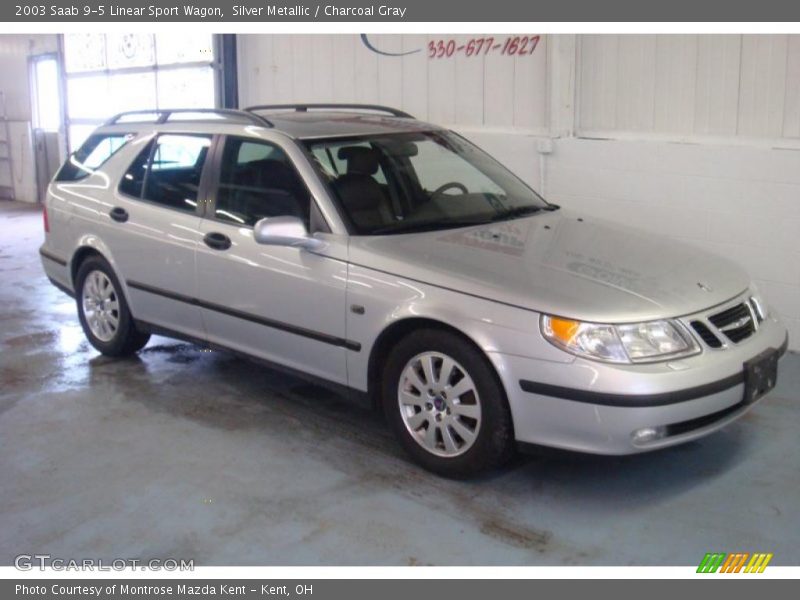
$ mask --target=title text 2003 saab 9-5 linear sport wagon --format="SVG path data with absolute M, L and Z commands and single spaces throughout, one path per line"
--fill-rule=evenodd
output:
M 496 161 L 457 134 L 385 107 L 352 105 L 259 106 L 243 111 L 165 111 L 121 114 L 97 129 L 59 171 L 47 193 L 43 266 L 53 283 L 76 298 L 79 317 L 87 338 L 101 353 L 117 357 L 138 351 L 152 332 L 230 349 L 339 386 L 379 403 L 403 446 L 422 466 L 447 476 L 466 476 L 502 463 L 517 445 L 536 444 L 600 454 L 625 454 L 665 447 L 701 437 L 737 419 L 775 385 L 778 361 L 788 345 L 787 331 L 769 311 L 745 273 L 729 261 L 669 240 L 601 220 L 580 217 L 547 202 Z

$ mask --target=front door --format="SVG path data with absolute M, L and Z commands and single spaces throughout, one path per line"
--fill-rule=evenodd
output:
M 346 352 L 355 351 L 355 345 L 346 339 L 345 324 L 346 262 L 346 240 L 322 233 L 327 243 L 325 248 L 313 253 L 299 248 L 261 245 L 253 240 L 253 225 L 260 219 L 279 216 L 294 216 L 303 219 L 310 230 L 325 231 L 325 224 L 312 217 L 314 200 L 294 166 L 290 154 L 300 159 L 297 149 L 281 147 L 280 143 L 227 136 L 219 158 L 219 179 L 210 194 L 211 201 L 201 225 L 204 241 L 197 250 L 198 300 L 209 341 L 338 383 L 346 384 Z

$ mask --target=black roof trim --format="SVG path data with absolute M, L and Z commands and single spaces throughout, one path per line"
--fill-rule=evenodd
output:
M 140 116 L 151 115 L 156 119 L 144 119 L 140 122 L 152 122 L 156 124 L 162 124 L 168 122 L 171 116 L 177 114 L 203 114 L 216 115 L 226 117 L 243 119 L 260 126 L 273 128 L 273 123 L 267 119 L 250 111 L 246 111 L 230 109 L 183 108 L 181 109 L 160 109 L 127 111 L 115 115 L 105 122 L 103 126 L 117 124 L 121 118 L 128 116 L 142 115 Z
M 308 103 L 304 104 L 279 104 L 255 105 L 243 109 L 248 112 L 276 110 L 293 110 L 296 112 L 307 112 L 310 110 L 330 109 L 357 110 L 381 112 L 386 113 L 395 117 L 413 119 L 413 116 L 401 110 L 381 105 L 371 104 L 345 103 Z

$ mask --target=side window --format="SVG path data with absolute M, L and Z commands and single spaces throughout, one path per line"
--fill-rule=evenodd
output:
M 287 155 L 279 147 L 268 143 L 230 137 L 225 141 L 214 218 L 224 221 L 251 226 L 263 218 L 279 216 L 294 216 L 302 219 L 308 227 L 311 198 L 304 184 Z
M 56 176 L 56 181 L 63 182 L 78 181 L 88 176 L 106 162 L 134 136 L 128 133 L 115 133 L 113 134 L 96 134 L 89 136 L 82 146 L 69 157 Z
M 121 180 L 119 186 L 119 191 L 126 194 L 137 198 L 141 198 L 148 163 L 154 142 L 150 141 L 137 156 L 130 166 Z
M 193 213 L 197 206 L 197 198 L 203 166 L 211 143 L 211 137 L 203 135 L 173 134 L 162 134 L 156 139 L 149 170 L 144 180 L 143 199 L 171 208 Z

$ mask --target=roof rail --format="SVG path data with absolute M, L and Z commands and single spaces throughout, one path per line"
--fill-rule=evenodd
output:
M 187 108 L 183 109 L 159 109 L 126 111 L 115 115 L 105 122 L 104 125 L 112 125 L 117 123 L 124 117 L 140 115 L 143 116 L 149 115 L 153 118 L 145 119 L 139 122 L 152 122 L 156 124 L 162 124 L 168 122 L 173 115 L 179 115 L 206 114 L 234 118 L 244 119 L 256 125 L 267 127 L 273 127 L 273 125 L 269 120 L 254 113 L 240 110 L 228 109 Z M 136 121 L 125 121 L 128 122 L 138 122 Z
M 243 109 L 248 112 L 272 110 L 293 110 L 296 112 L 306 112 L 310 109 L 334 109 L 357 110 L 366 110 L 386 113 L 396 117 L 413 119 L 413 116 L 401 110 L 381 105 L 349 103 L 308 103 L 306 104 L 282 104 L 260 105 L 251 106 Z

